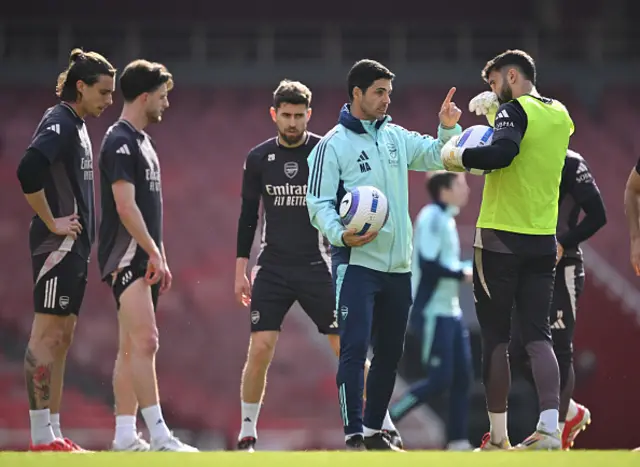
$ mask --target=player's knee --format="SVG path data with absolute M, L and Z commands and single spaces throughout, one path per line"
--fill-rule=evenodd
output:
M 508 342 L 499 342 L 499 340 L 490 340 L 483 343 L 482 356 L 482 372 L 483 380 L 485 383 L 489 380 L 489 376 L 493 367 L 497 364 L 500 368 L 505 361 L 507 366 L 509 365 L 508 354 Z
M 154 356 L 157 352 L 159 348 L 159 338 L 157 328 L 153 328 L 155 329 L 141 330 L 131 334 L 132 352 L 145 356 Z
M 48 319 L 34 322 L 28 346 L 32 349 L 37 349 L 50 352 L 54 354 L 58 353 L 65 349 L 66 338 L 64 322 L 60 319 Z M 48 316 L 45 318 L 57 318 Z
M 68 351 L 72 344 L 74 335 L 74 331 L 66 329 L 62 334 L 61 350 L 66 351 L 64 352 Z
M 132 344 L 130 338 L 120 340 L 118 349 L 117 358 L 122 361 L 126 361 L 129 360 L 132 352 Z
M 268 366 L 272 359 L 274 354 L 277 340 L 277 334 L 273 335 L 270 333 L 254 333 L 251 338 L 251 340 L 248 355 L 248 363 L 249 365 L 261 367 Z
M 506 336 L 496 333 L 489 333 L 483 332 L 483 339 L 482 352 L 484 357 L 490 358 L 494 355 L 496 351 L 500 353 L 504 353 L 506 358 L 508 358 L 509 350 L 509 342 L 510 340 L 508 335 Z

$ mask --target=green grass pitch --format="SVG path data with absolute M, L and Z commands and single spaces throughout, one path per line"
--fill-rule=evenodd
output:
M 102 452 L 83 454 L 51 453 L 0 453 L 0 467 L 15 467 L 141 467 L 145 466 L 162 467 L 223 467 L 327 467 L 350 466 L 383 467 L 405 467 L 435 466 L 452 467 L 461 466 L 484 467 L 542 467 L 565 467 L 574 461 L 582 465 L 588 465 L 612 467 L 640 465 L 640 453 L 625 451 L 515 452 L 482 453 L 464 452 L 416 451 L 404 453 L 354 452 L 335 452 L 315 451 L 313 452 L 258 452 L 254 453 L 226 452 L 180 453 L 120 453 Z

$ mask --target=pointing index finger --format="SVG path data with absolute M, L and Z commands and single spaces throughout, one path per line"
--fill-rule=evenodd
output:
M 443 103 L 443 106 L 448 104 L 451 102 L 452 98 L 456 91 L 456 87 L 452 87 L 449 91 Z

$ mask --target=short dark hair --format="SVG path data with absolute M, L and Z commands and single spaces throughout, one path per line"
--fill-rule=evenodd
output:
M 499 71 L 506 67 L 511 66 L 517 67 L 525 77 L 535 85 L 536 83 L 537 73 L 534 59 L 528 54 L 521 50 L 507 50 L 488 61 L 482 71 L 482 77 L 485 82 L 488 82 L 488 77 L 491 72 L 495 71 Z
M 292 81 L 284 78 L 279 84 L 273 94 L 273 107 L 277 110 L 282 104 L 287 103 L 295 105 L 304 104 L 307 108 L 310 107 L 312 97 L 312 93 L 308 87 L 299 81 Z
M 79 96 L 77 89 L 77 81 L 82 81 L 90 86 L 95 84 L 101 75 L 109 76 L 113 78 L 116 74 L 116 70 L 105 57 L 96 52 L 85 52 L 80 48 L 75 48 L 70 52 L 69 64 L 66 70 L 59 74 L 56 86 L 56 94 L 63 102 L 76 102 Z
M 360 88 L 364 94 L 367 90 L 376 80 L 383 79 L 393 80 L 395 76 L 390 70 L 380 63 L 376 61 L 368 59 L 364 59 L 355 63 L 349 71 L 347 80 L 348 88 L 348 93 L 350 101 L 353 100 L 353 91 L 355 87 Z
M 426 182 L 426 187 L 431 197 L 434 202 L 439 202 L 440 200 L 441 191 L 444 189 L 448 189 L 452 187 L 453 182 L 457 177 L 460 174 L 456 172 L 447 172 L 446 171 L 433 173 Z
M 163 64 L 140 59 L 127 64 L 119 78 L 119 83 L 121 91 L 126 102 L 131 102 L 144 93 L 148 93 L 153 92 L 166 83 L 169 91 L 173 88 L 173 79 L 172 75 Z

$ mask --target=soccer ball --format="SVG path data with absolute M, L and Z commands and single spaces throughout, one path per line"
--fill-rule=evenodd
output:
M 460 135 L 455 147 L 472 148 L 486 146 L 491 144 L 494 131 L 492 127 L 485 125 L 475 125 L 468 128 Z M 472 169 L 467 168 L 466 171 L 473 175 L 485 175 L 492 172 L 492 170 Z
M 339 215 L 344 226 L 348 229 L 356 229 L 358 235 L 363 235 L 368 232 L 378 232 L 385 224 L 388 218 L 389 213 L 388 206 L 388 200 L 382 191 L 375 187 L 371 186 L 361 186 L 353 189 L 345 194 L 341 201 L 339 208 Z

